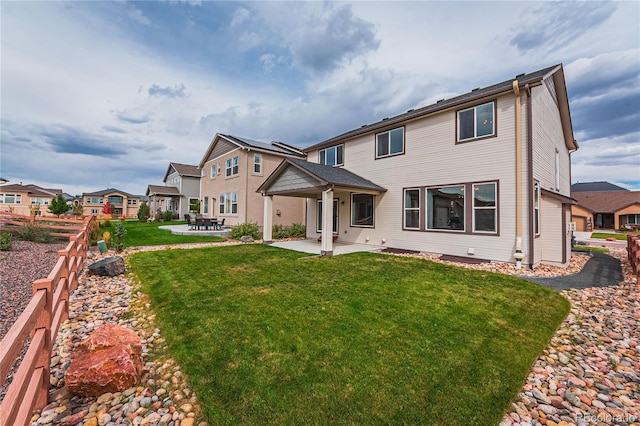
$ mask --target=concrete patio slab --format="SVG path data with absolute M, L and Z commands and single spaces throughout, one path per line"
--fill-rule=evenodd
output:
M 301 240 L 278 242 L 271 243 L 272 246 L 316 255 L 320 255 L 321 251 L 321 243 L 313 239 L 307 239 L 305 240 Z M 371 252 L 380 250 L 384 248 L 383 246 L 379 246 L 366 244 L 335 242 L 333 248 L 333 255 L 337 255 L 358 252 Z
M 229 233 L 229 229 L 215 230 L 210 230 L 190 228 L 187 224 L 182 224 L 178 225 L 166 225 L 160 226 L 157 228 L 170 231 L 173 235 L 189 235 L 210 236 L 214 236 L 227 237 Z

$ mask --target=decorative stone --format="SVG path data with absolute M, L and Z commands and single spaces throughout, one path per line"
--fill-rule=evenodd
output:
M 142 369 L 142 348 L 139 337 L 131 330 L 117 325 L 107 324 L 97 329 L 88 339 L 79 346 L 69 368 L 64 374 L 66 386 L 71 393 L 83 396 L 98 396 L 110 392 L 124 391 L 136 384 L 139 380 Z
M 254 242 L 254 238 L 251 236 L 242 236 L 240 241 L 243 243 L 249 243 Z
M 119 256 L 113 256 L 101 260 L 89 265 L 88 270 L 88 274 L 91 275 L 105 276 L 112 277 L 123 274 L 125 271 L 125 267 L 123 258 Z

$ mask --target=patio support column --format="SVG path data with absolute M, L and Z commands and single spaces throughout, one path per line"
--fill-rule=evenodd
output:
M 273 196 L 267 195 L 263 195 L 264 202 L 263 233 L 263 244 L 272 244 L 272 236 L 273 214 Z
M 331 256 L 333 253 L 333 189 L 328 189 L 322 192 L 322 215 L 321 256 Z

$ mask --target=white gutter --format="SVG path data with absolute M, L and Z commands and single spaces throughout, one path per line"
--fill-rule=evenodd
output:
M 516 123 L 516 249 L 513 256 L 516 260 L 516 264 L 517 270 L 521 268 L 522 261 L 526 255 L 522 251 L 522 123 L 521 98 L 518 80 L 514 80 L 512 84 L 513 89 L 516 99 L 515 107 Z

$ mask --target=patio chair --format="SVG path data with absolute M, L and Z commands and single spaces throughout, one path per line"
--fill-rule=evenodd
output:
M 218 230 L 222 230 L 222 228 L 224 225 L 226 218 L 223 218 L 221 222 L 217 222 L 216 225 L 216 229 Z
M 195 221 L 195 225 L 196 229 L 200 229 L 201 227 L 205 225 L 204 219 L 201 217 L 197 217 L 196 215 Z
M 184 215 L 187 222 L 188 228 L 189 230 L 193 230 L 195 225 L 191 220 L 191 216 L 188 214 L 186 214 Z

